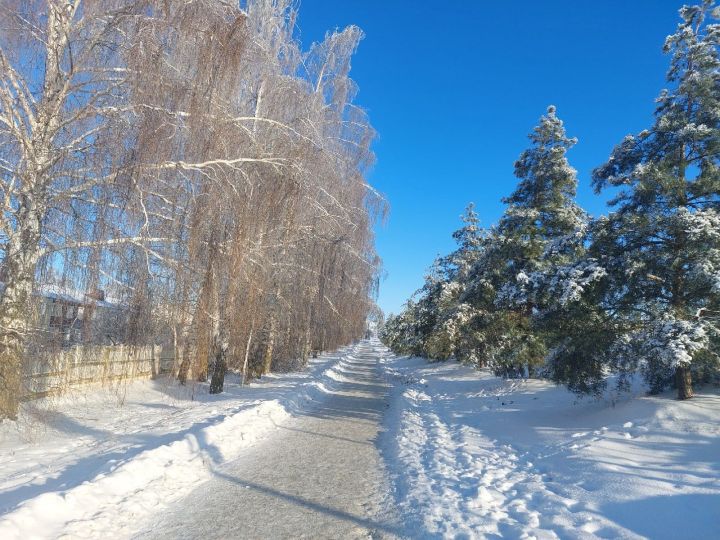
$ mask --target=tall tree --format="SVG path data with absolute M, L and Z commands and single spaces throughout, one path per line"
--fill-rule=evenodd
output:
M 712 339 L 718 330 L 713 321 L 720 291 L 720 63 L 717 50 L 720 43 L 720 25 L 713 23 L 720 15 L 712 0 L 706 0 L 700 5 L 680 9 L 682 21 L 665 43 L 665 51 L 672 55 L 667 80 L 670 86 L 659 95 L 654 125 L 636 136 L 628 136 L 613 151 L 609 161 L 594 172 L 593 181 L 597 192 L 609 187 L 622 189 L 611 203 L 616 209 L 603 223 L 595 248 L 604 254 L 603 262 L 614 283 L 605 298 L 607 309 L 623 322 L 624 330 L 615 344 L 615 353 L 622 371 L 643 370 L 654 391 L 659 391 L 674 378 L 679 400 L 692 397 L 692 373 L 699 360 L 713 357 L 717 366 L 717 349 L 711 350 Z
M 308 348 L 334 348 L 361 336 L 376 287 L 379 260 L 374 250 L 373 221 L 384 212 L 384 201 L 364 180 L 373 160 L 371 145 L 375 135 L 364 111 L 353 103 L 357 88 L 349 77 L 351 59 L 363 34 L 355 27 L 332 33 L 303 56 L 294 32 L 297 11 L 292 0 L 250 0 L 241 4 L 214 0 L 171 2 L 164 0 L 0 0 L 0 192 L 3 204 L 0 220 L 0 260 L 4 285 L 0 303 L 0 418 L 17 415 L 25 352 L 44 349 L 33 327 L 30 296 L 55 277 L 77 291 L 111 287 L 132 312 L 127 340 L 135 345 L 171 342 L 180 360 L 179 379 L 213 377 L 213 392 L 221 391 L 226 367 L 257 373 L 307 353 Z M 93 344 L 93 332 L 84 332 L 85 345 Z
M 547 350 L 546 344 L 534 322 L 535 317 L 544 307 L 539 297 L 533 294 L 535 276 L 556 266 L 570 261 L 577 257 L 578 243 L 576 239 L 584 233 L 587 218 L 585 213 L 575 202 L 577 183 L 576 171 L 570 165 L 566 157 L 567 151 L 577 143 L 576 139 L 567 137 L 563 122 L 557 117 L 555 106 L 550 106 L 538 125 L 529 136 L 532 146 L 523 152 L 515 165 L 515 173 L 520 182 L 513 194 L 503 200 L 508 206 L 497 227 L 498 240 L 493 249 L 499 251 L 493 257 L 502 264 L 494 280 L 497 285 L 496 307 L 500 310 L 500 355 L 501 362 L 516 370 L 521 369 L 532 370 L 543 363 Z

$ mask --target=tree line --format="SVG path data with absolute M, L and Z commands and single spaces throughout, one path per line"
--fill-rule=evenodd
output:
M 325 40 L 303 51 L 296 34 L 297 9 L 293 0 L 184 0 L 0 0 L 0 195 L 3 201 L 0 225 L 0 418 L 15 418 L 23 391 L 23 377 L 28 356 L 62 346 L 39 325 L 33 296 L 43 284 L 84 292 L 103 291 L 123 307 L 122 344 L 165 343 L 175 347 L 179 381 L 211 379 L 211 392 L 222 392 L 226 369 L 237 369 L 246 377 L 257 376 L 318 351 L 336 348 L 362 336 L 378 282 L 379 260 L 375 252 L 372 227 L 385 213 L 385 201 L 365 180 L 374 159 L 370 146 L 376 135 L 364 111 L 353 103 L 358 89 L 350 77 L 351 59 L 363 35 L 356 26 L 327 34 Z M 88 324 L 79 346 L 90 346 L 103 338 Z
M 419 355 L 438 360 L 453 358 L 481 367 L 491 367 L 497 374 L 547 377 L 580 394 L 599 394 L 606 388 L 609 374 L 616 374 L 619 387 L 627 386 L 631 375 L 641 371 L 654 394 L 674 384 L 680 399 L 691 398 L 693 382 L 720 379 L 720 124 L 720 9 L 710 0 L 699 5 L 682 7 L 677 31 L 665 40 L 664 50 L 671 58 L 666 88 L 658 98 L 653 126 L 636 135 L 629 135 L 616 146 L 607 162 L 594 170 L 591 178 L 596 192 L 611 192 L 610 214 L 593 219 L 575 202 L 577 175 L 565 155 L 578 141 L 568 136 L 553 106 L 530 135 L 531 145 L 514 164 L 518 187 L 504 202 L 507 208 L 497 224 L 482 230 L 472 205 L 466 210 L 462 228 L 453 234 L 459 246 L 454 252 L 435 261 L 422 287 L 399 315 L 389 317 L 382 332 L 382 340 L 397 353 Z

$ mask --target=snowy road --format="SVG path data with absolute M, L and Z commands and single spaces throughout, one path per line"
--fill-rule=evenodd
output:
M 718 527 L 720 428 L 720 388 L 706 388 L 693 399 L 679 404 L 671 395 L 646 396 L 642 393 L 582 401 L 563 388 L 541 380 L 503 380 L 452 361 L 429 364 L 421 358 L 396 358 L 376 341 L 360 343 L 313 360 L 304 372 L 269 376 L 244 387 L 232 382 L 221 396 L 210 396 L 199 386 L 196 401 L 171 382 L 150 381 L 129 387 L 125 407 L 111 406 L 99 393 L 92 399 L 64 403 L 62 415 L 49 419 L 46 440 L 36 444 L 0 440 L 0 492 L 0 536 L 1 540 L 110 538 L 167 539 L 366 538 L 471 539 L 530 538 L 553 540 L 716 538 Z M 685 535 L 677 536 L 676 526 L 680 519 Z
M 136 537 L 141 539 L 225 538 L 394 538 L 397 527 L 393 522 L 392 504 L 382 459 L 375 445 L 388 398 L 388 389 L 378 372 L 378 353 L 371 344 L 363 344 L 342 362 L 337 383 L 323 399 L 279 425 L 277 433 L 242 457 L 217 469 L 212 480 L 203 484 L 147 525 L 147 530 Z

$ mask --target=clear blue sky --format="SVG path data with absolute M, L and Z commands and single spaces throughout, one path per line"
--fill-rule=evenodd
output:
M 473 200 L 485 226 L 495 222 L 504 209 L 499 199 L 514 190 L 513 162 L 527 145 L 527 135 L 549 104 L 555 104 L 570 134 L 580 141 L 568 156 L 580 175 L 579 202 L 594 215 L 605 212 L 604 199 L 593 194 L 589 174 L 608 157 L 611 150 L 626 134 L 640 131 L 651 124 L 655 98 L 663 86 L 668 60 L 662 52 L 663 39 L 676 28 L 681 0 L 517 0 L 513 2 L 471 0 L 301 0 L 299 26 L 304 44 L 321 39 L 326 30 L 357 24 L 367 33 L 353 64 L 353 77 L 361 88 L 357 103 L 366 108 L 380 137 L 374 148 L 379 161 L 370 178 L 374 186 L 386 195 L 392 208 L 388 225 L 377 230 L 377 247 L 387 274 L 382 282 L 379 303 L 386 313 L 397 312 L 410 295 L 422 285 L 424 273 L 435 257 L 453 250 L 452 234 L 467 203 Z

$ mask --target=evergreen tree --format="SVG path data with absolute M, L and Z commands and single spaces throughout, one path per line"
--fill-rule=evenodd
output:
M 577 186 L 576 171 L 570 166 L 566 156 L 568 150 L 576 144 L 576 139 L 567 137 L 563 122 L 557 117 L 555 106 L 550 107 L 530 136 L 532 146 L 523 152 L 515 165 L 515 173 L 520 181 L 514 193 L 503 201 L 509 206 L 497 226 L 498 242 L 492 247 L 499 252 L 494 255 L 498 271 L 494 277 L 497 289 L 496 306 L 500 311 L 496 320 L 499 350 L 497 357 L 501 365 L 514 371 L 521 370 L 532 371 L 544 362 L 547 351 L 547 341 L 536 319 L 545 307 L 541 297 L 537 295 L 538 281 L 542 275 L 558 266 L 573 262 L 582 250 L 582 240 L 587 224 L 587 214 L 574 202 Z
M 467 285 L 469 273 L 478 257 L 483 241 L 483 232 L 479 226 L 479 219 L 474 210 L 474 204 L 470 204 L 462 217 L 463 226 L 452 235 L 458 244 L 458 248 L 448 256 L 436 259 L 425 279 L 423 287 L 414 294 L 415 300 L 408 302 L 401 314 L 388 320 L 381 337 L 384 343 L 397 353 L 420 355 L 436 360 L 444 360 L 454 357 L 462 361 L 469 361 L 474 352 L 467 338 L 471 335 L 464 327 L 472 312 L 472 307 L 459 301 Z
M 413 354 L 420 355 L 433 359 L 443 360 L 448 358 L 443 349 L 436 350 L 430 345 L 433 333 L 441 316 L 442 311 L 448 307 L 450 300 L 447 288 L 450 282 L 448 276 L 447 262 L 442 258 L 437 258 L 426 276 L 424 286 L 416 293 L 418 299 L 414 307 L 413 315 L 415 330 L 415 336 Z
M 463 316 L 460 334 L 467 361 L 479 367 L 492 367 L 498 372 L 507 373 L 507 357 L 502 354 L 512 350 L 512 344 L 507 341 L 508 336 L 505 312 L 497 305 L 498 291 L 506 282 L 507 261 L 504 257 L 502 247 L 503 239 L 498 233 L 497 227 L 493 227 L 483 235 L 475 261 L 467 277 L 467 281 L 460 299 Z
M 483 240 L 483 232 L 479 225 L 480 221 L 475 209 L 475 204 L 470 202 L 461 218 L 463 226 L 452 234 L 453 237 L 458 244 L 458 248 L 448 258 L 448 263 L 450 268 L 449 273 L 450 279 L 462 283 L 466 281 L 471 268 L 477 259 Z
M 408 314 L 413 311 L 410 300 L 405 306 L 402 312 L 397 315 L 390 314 L 382 328 L 380 334 L 380 340 L 396 354 L 411 354 L 407 347 L 408 336 L 410 335 L 410 330 L 408 322 Z
M 436 323 L 427 342 L 427 351 L 429 358 L 446 359 L 453 357 L 463 362 L 473 362 L 473 346 L 468 339 L 470 335 L 466 326 L 472 321 L 473 308 L 460 300 L 466 289 L 470 272 L 478 258 L 483 241 L 483 232 L 479 225 L 479 219 L 471 202 L 461 217 L 463 226 L 452 234 L 458 245 L 457 249 L 447 257 L 440 261 L 446 279 L 441 283 L 436 305 L 437 313 Z
M 545 374 L 558 383 L 565 384 L 570 390 L 579 394 L 592 394 L 599 395 L 606 386 L 609 361 L 609 349 L 617 335 L 617 321 L 603 306 L 604 295 L 608 289 L 608 276 L 606 270 L 592 254 L 584 249 L 584 243 L 590 242 L 601 222 L 595 222 L 590 225 L 587 237 L 577 239 L 578 260 L 552 267 L 532 277 L 535 283 L 533 292 L 544 308 L 535 318 L 535 324 L 542 331 L 549 349 L 545 364 Z
M 717 331 L 713 323 L 720 290 L 720 63 L 718 56 L 720 25 L 707 22 L 718 19 L 720 11 L 711 0 L 679 10 L 682 20 L 675 34 L 667 38 L 664 50 L 673 56 L 667 78 L 670 87 L 659 96 L 653 127 L 635 136 L 629 136 L 614 149 L 609 161 L 594 172 L 593 181 L 597 192 L 608 187 L 623 188 L 612 203 L 614 211 L 599 227 L 594 249 L 601 256 L 612 283 L 603 300 L 606 308 L 624 326 L 621 335 L 615 342 L 612 351 L 623 373 L 641 368 L 654 391 L 661 391 L 674 377 L 680 400 L 692 397 L 692 372 L 700 367 L 717 366 L 717 347 L 712 347 Z

